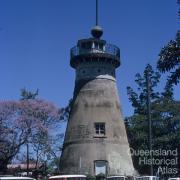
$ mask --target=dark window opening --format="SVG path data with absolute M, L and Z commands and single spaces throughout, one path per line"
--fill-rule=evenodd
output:
M 105 135 L 105 123 L 95 123 L 95 133 L 98 135 Z

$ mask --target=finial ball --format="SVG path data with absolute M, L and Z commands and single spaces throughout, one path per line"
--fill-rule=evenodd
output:
M 91 33 L 94 38 L 100 38 L 103 34 L 103 29 L 99 26 L 95 26 L 91 29 Z

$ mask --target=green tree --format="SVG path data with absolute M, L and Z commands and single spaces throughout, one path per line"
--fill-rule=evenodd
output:
M 173 84 L 177 85 L 179 83 L 180 77 L 180 30 L 178 30 L 176 36 L 175 40 L 171 40 L 168 44 L 163 47 L 160 52 L 158 61 L 157 62 L 157 68 L 158 68 L 160 72 L 164 73 L 166 72 L 170 72 L 167 80 L 167 84 Z M 180 0 L 177 0 L 177 3 L 180 4 Z M 179 19 L 180 17 L 180 8 L 179 10 Z
M 151 86 L 150 90 L 151 104 L 152 130 L 153 142 L 153 149 L 164 149 L 173 150 L 177 148 L 179 152 L 179 148 L 180 128 L 180 114 L 179 110 L 180 106 L 180 101 L 175 101 L 173 98 L 173 90 L 172 86 L 168 86 L 166 85 L 165 89 L 161 94 L 155 91 L 158 85 L 160 76 L 159 73 L 153 71 L 152 67 L 149 65 L 147 65 L 144 71 L 143 75 L 137 74 L 135 82 L 137 83 L 138 87 L 136 93 L 131 87 L 127 87 L 129 99 L 132 104 L 134 108 L 134 115 L 130 117 L 126 118 L 126 125 L 130 146 L 137 151 L 138 150 L 144 150 L 148 149 L 148 123 L 146 115 L 147 113 L 146 99 L 147 95 L 147 90 L 145 80 L 146 82 L 146 71 L 148 70 L 150 73 L 150 78 Z M 140 163 L 140 157 L 136 155 L 133 158 L 134 164 L 137 170 L 141 173 L 148 173 L 149 169 L 148 165 Z M 154 171 L 156 172 L 159 166 L 154 165 Z M 180 164 L 179 163 L 172 168 L 178 169 Z M 171 157 L 165 157 L 168 158 L 173 158 Z
M 160 52 L 159 57 L 159 59 L 157 63 L 157 68 L 158 68 L 160 72 L 164 73 L 166 72 L 170 72 L 170 76 L 169 74 L 167 83 L 169 84 L 173 84 L 177 85 L 179 83 L 180 77 L 180 31 L 177 32 L 176 40 L 171 40 L 165 47 L 164 46 Z
M 158 72 L 154 72 L 154 71 L 151 65 L 149 64 L 148 64 L 145 69 L 143 75 L 142 75 L 139 73 L 138 72 L 135 76 L 135 81 L 138 86 L 138 92 L 135 92 L 132 88 L 128 86 L 127 89 L 127 93 L 130 101 L 134 109 L 134 113 L 137 114 L 145 115 L 147 111 L 146 110 L 147 95 L 146 78 L 147 71 L 148 71 L 150 79 L 151 84 L 150 89 L 150 94 L 151 100 L 152 102 L 157 100 L 159 97 L 159 92 L 154 90 L 157 85 L 158 84 L 160 79 L 160 75 Z

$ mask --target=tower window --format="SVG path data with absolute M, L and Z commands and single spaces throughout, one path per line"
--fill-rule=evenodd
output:
M 95 162 L 94 160 L 95 170 L 95 175 L 103 178 L 104 180 L 107 175 L 108 166 L 108 162 L 104 160 L 96 160 Z
M 105 123 L 95 123 L 95 133 L 98 135 L 105 135 Z

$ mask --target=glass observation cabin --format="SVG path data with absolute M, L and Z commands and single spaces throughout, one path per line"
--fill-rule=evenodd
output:
M 77 68 L 76 67 L 79 63 L 86 62 L 95 62 L 97 61 L 102 62 L 106 62 L 112 64 L 116 67 L 118 67 L 120 64 L 120 49 L 116 46 L 111 44 L 107 44 L 105 40 L 102 40 L 98 38 L 90 38 L 88 39 L 82 39 L 78 41 L 77 46 L 71 48 L 70 55 L 70 63 L 73 68 Z

